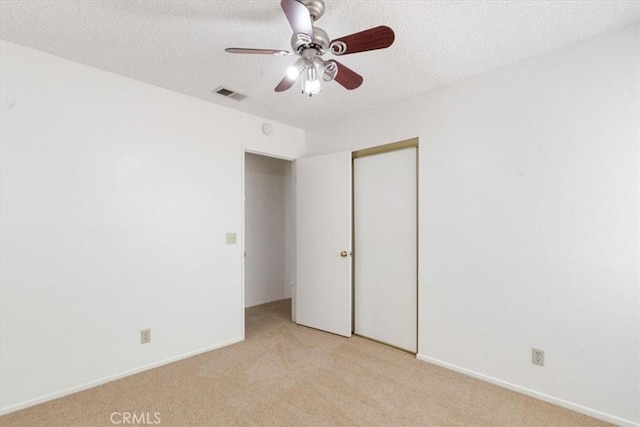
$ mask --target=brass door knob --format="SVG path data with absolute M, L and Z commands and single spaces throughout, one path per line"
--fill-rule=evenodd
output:
M 346 257 L 348 256 L 348 252 L 347 251 L 343 251 L 340 253 L 341 257 Z

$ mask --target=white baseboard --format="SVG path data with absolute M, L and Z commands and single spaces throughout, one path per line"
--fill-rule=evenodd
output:
M 634 422 L 583 406 L 514 384 L 483 374 L 442 361 L 425 355 L 417 354 L 417 359 L 426 362 L 479 379 L 522 394 L 578 412 L 607 422 L 626 427 L 640 427 L 639 423 Z
M 12 405 L 5 408 L 0 408 L 0 416 L 52 400 L 82 391 L 91 388 L 132 375 L 168 364 L 227 346 L 243 341 L 243 338 L 233 340 L 173 357 L 157 362 L 126 371 L 121 373 L 106 377 L 46 395 L 17 404 Z

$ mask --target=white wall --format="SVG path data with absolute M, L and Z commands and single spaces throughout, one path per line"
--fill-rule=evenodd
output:
M 291 180 L 291 162 L 279 159 L 247 153 L 245 159 L 245 306 L 249 307 L 290 297 L 290 287 L 287 283 L 287 271 L 291 264 L 287 260 L 287 232 L 289 228 L 287 223 L 288 199 L 287 190 L 291 190 L 287 182 Z
M 554 52 L 473 77 L 308 133 L 307 140 L 309 154 L 365 148 L 419 136 L 420 140 L 419 291 L 419 358 L 489 379 L 619 423 L 640 423 L 640 333 L 639 220 L 639 26 L 601 36 Z M 532 346 L 546 350 L 546 364 L 542 369 L 529 362 Z
M 2 41 L 1 52 L 1 256 L 0 347 L 0 410 L 6 412 L 163 362 L 241 340 L 243 336 L 242 245 L 225 245 L 225 232 L 240 232 L 242 220 L 242 165 L 245 148 L 294 159 L 304 151 L 304 131 L 272 122 L 274 133 L 268 137 L 261 133 L 262 118 L 248 115 Z M 140 345 L 139 331 L 151 327 L 152 343 Z

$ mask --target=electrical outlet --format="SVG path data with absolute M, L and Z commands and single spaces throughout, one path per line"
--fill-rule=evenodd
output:
M 537 348 L 532 348 L 532 363 L 536 365 L 543 366 L 544 366 L 544 350 L 536 349 Z
M 151 338 L 151 334 L 150 329 L 143 329 L 145 330 L 141 330 L 141 344 L 148 343 L 150 342 Z

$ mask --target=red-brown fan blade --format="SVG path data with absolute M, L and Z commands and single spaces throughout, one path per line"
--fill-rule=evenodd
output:
M 281 56 L 287 56 L 292 54 L 285 50 L 260 49 L 248 48 L 226 48 L 225 51 L 229 53 L 240 54 L 259 54 Z
M 305 34 L 313 40 L 313 29 L 312 20 L 309 11 L 305 5 L 296 0 L 281 0 L 281 6 L 295 34 Z
M 336 55 L 343 55 L 386 48 L 392 45 L 395 39 L 395 35 L 392 29 L 386 26 L 379 26 L 370 29 L 349 35 L 333 40 L 330 45 L 332 53 Z
M 360 87 L 363 82 L 363 77 L 357 73 L 350 69 L 344 65 L 336 61 L 330 61 L 335 63 L 337 67 L 337 72 L 334 78 L 334 80 L 347 89 L 352 90 Z
M 281 81 L 275 88 L 275 92 L 282 92 L 291 88 L 298 78 L 300 74 L 304 69 L 306 65 L 305 61 L 301 58 L 296 61 L 290 68 L 285 76 Z

